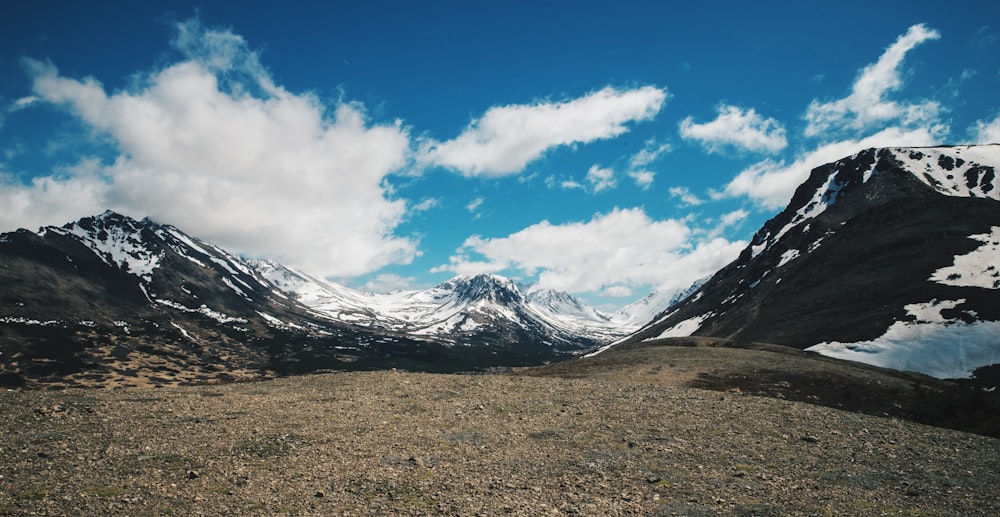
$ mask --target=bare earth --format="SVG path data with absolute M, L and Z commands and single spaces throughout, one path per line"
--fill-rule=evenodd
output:
M 337 373 L 224 385 L 103 390 L 11 391 L 0 393 L 0 515 L 298 515 L 475 514 L 698 515 L 1000 515 L 1000 439 L 785 400 L 633 380 L 485 375 L 434 375 L 391 372 Z

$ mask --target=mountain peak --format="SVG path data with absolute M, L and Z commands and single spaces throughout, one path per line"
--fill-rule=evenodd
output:
M 813 169 L 808 179 L 798 187 L 787 207 L 763 226 L 754 236 L 745 254 L 751 258 L 772 247 L 794 228 L 806 227 L 835 205 L 840 213 L 834 219 L 848 219 L 859 210 L 865 210 L 876 196 L 882 203 L 894 199 L 917 199 L 935 195 L 1000 200 L 1000 183 L 995 172 L 1000 165 L 1000 145 L 992 145 L 897 148 L 868 148 L 848 157 Z M 854 194 L 861 191 L 860 198 Z
M 440 287 L 455 293 L 458 298 L 464 301 L 473 302 L 483 300 L 490 301 L 506 305 L 524 302 L 524 295 L 514 282 L 508 278 L 493 274 L 476 274 L 478 275 L 456 277 L 444 283 Z

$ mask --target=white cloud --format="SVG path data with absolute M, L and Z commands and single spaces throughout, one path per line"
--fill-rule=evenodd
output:
M 804 117 L 808 124 L 805 132 L 806 136 L 815 136 L 825 132 L 844 128 L 856 130 L 870 129 L 883 123 L 895 121 L 908 125 L 929 123 L 938 117 L 942 107 L 935 101 L 925 101 L 913 104 L 901 104 L 886 98 L 887 94 L 899 89 L 903 84 L 900 74 L 900 67 L 907 52 L 923 42 L 940 38 L 938 31 L 929 28 L 922 23 L 911 27 L 885 50 L 877 62 L 866 66 L 859 74 L 852 87 L 851 93 L 845 98 L 823 103 L 813 100 Z
M 592 190 L 596 193 L 607 189 L 614 188 L 617 184 L 614 175 L 614 171 L 609 168 L 602 168 L 597 165 L 592 165 L 588 171 L 586 176 L 586 180 L 591 186 Z
M 723 192 L 717 193 L 715 197 L 728 197 L 749 196 L 757 205 L 770 210 L 782 208 L 790 201 L 796 188 L 807 179 L 811 170 L 818 166 L 838 160 L 870 147 L 911 146 L 925 146 L 938 144 L 938 134 L 933 130 L 925 128 L 906 130 L 899 128 L 888 128 L 870 136 L 857 140 L 846 140 L 824 144 L 799 156 L 792 163 L 787 164 L 783 161 L 764 160 L 745 169 L 726 185 Z
M 516 269 L 529 276 L 537 275 L 540 287 L 576 292 L 606 292 L 644 286 L 667 288 L 686 287 L 695 280 L 715 271 L 735 258 L 747 243 L 731 242 L 721 238 L 695 239 L 696 231 L 684 221 L 673 219 L 657 221 L 652 219 L 640 208 L 614 210 L 605 214 L 597 214 L 589 221 L 554 225 L 545 220 L 506 237 L 492 238 L 471 236 L 451 259 L 449 264 L 437 267 L 435 271 L 451 271 L 460 275 Z
M 720 229 L 729 227 L 742 221 L 750 214 L 747 211 L 741 209 L 725 214 L 720 218 Z
M 630 169 L 638 169 L 646 166 L 656 161 L 663 155 L 671 151 L 672 147 L 668 144 L 658 144 L 655 139 L 651 139 L 644 143 L 644 148 L 634 155 L 630 160 L 629 165 Z
M 976 124 L 972 129 L 973 139 L 975 143 L 985 144 L 996 143 L 1000 143 L 1000 114 L 997 117 L 990 121 L 977 120 Z
M 268 256 L 325 276 L 351 276 L 369 272 L 391 263 L 408 263 L 417 253 L 415 241 L 392 235 L 407 209 L 405 201 L 389 199 L 384 177 L 406 165 L 411 139 L 402 124 L 372 124 L 360 104 L 345 102 L 330 107 L 311 94 L 294 94 L 275 84 L 241 37 L 228 31 L 205 30 L 195 20 L 179 24 L 174 44 L 188 58 L 140 77 L 130 89 L 108 93 L 94 77 L 80 80 L 60 76 L 54 65 L 27 60 L 36 100 L 64 107 L 116 144 L 120 154 L 112 164 L 37 179 L 29 186 L 0 188 L 1 226 L 63 222 L 109 208 L 174 224 L 200 237 L 247 254 Z
M 389 293 L 397 291 L 410 289 L 413 284 L 417 280 L 413 277 L 405 277 L 394 274 L 381 274 L 366 282 L 362 288 L 365 292 L 380 293 Z
M 429 210 L 439 205 L 439 200 L 436 198 L 425 198 L 420 201 L 412 206 L 412 211 L 416 212 L 420 212 Z
M 644 190 L 648 190 L 655 179 L 655 173 L 647 170 L 630 170 L 625 173 L 633 179 L 637 186 L 638 186 Z
M 668 191 L 671 197 L 679 198 L 683 206 L 695 206 L 703 204 L 704 200 L 691 193 L 687 187 L 677 186 L 679 187 L 671 187 Z
M 105 203 L 109 190 L 108 179 L 103 175 L 101 165 L 95 160 L 85 160 L 74 166 L 59 171 L 57 175 L 34 178 L 30 184 L 24 185 L 14 179 L 0 174 L 0 203 L 4 208 L 0 213 L 0 226 L 5 231 L 21 228 L 35 230 L 42 226 L 57 223 L 61 224 L 79 218 L 83 215 L 92 215 L 100 213 L 106 209 Z
M 560 146 L 611 138 L 628 132 L 627 123 L 651 119 L 659 112 L 667 97 L 667 90 L 649 86 L 623 91 L 608 87 L 579 98 L 563 102 L 543 102 L 527 105 L 509 105 L 490 108 L 481 118 L 475 120 L 455 139 L 444 142 L 429 141 L 423 144 L 419 159 L 425 164 L 442 166 L 456 170 L 467 176 L 502 176 L 520 173 L 528 163 L 539 158 L 550 149 Z
M 630 288 L 625 286 L 618 285 L 612 286 L 600 292 L 601 296 L 613 298 L 623 298 L 632 296 L 634 291 Z
M 654 138 L 646 141 L 643 149 L 631 157 L 626 175 L 630 177 L 635 181 L 636 185 L 645 190 L 649 188 L 655 179 L 655 173 L 649 170 L 647 166 L 658 160 L 663 155 L 671 151 L 672 147 L 668 144 L 658 144 Z
M 655 139 L 649 139 L 639 152 L 629 158 L 627 169 L 623 173 L 632 179 L 638 187 L 644 190 L 648 190 L 655 179 L 655 173 L 645 167 L 657 160 L 664 154 L 671 150 L 671 146 L 667 144 L 658 144 Z M 589 169 L 585 179 L 591 186 L 592 192 L 597 193 L 617 186 L 614 168 L 603 168 L 596 164 Z M 582 188 L 582 185 L 573 181 L 563 183 L 563 188 Z
M 484 197 L 477 197 L 468 203 L 466 206 L 467 211 L 475 214 L 485 201 Z
M 741 209 L 740 209 L 724 214 L 719 218 L 718 224 L 707 232 L 708 238 L 716 238 L 722 235 L 727 230 L 733 226 L 737 225 L 745 220 L 749 215 L 748 211 Z
M 690 116 L 681 121 L 679 129 L 680 135 L 685 139 L 699 141 L 710 152 L 720 152 L 729 146 L 748 151 L 775 153 L 788 146 L 784 127 L 774 118 L 764 118 L 753 109 L 744 110 L 738 107 L 723 104 L 717 107 L 718 116 L 713 121 L 697 125 Z

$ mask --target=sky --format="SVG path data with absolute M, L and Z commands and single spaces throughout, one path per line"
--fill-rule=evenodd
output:
M 269 258 L 348 286 L 376 292 L 430 287 L 459 274 L 494 273 L 577 295 L 599 308 L 611 311 L 656 289 L 681 289 L 732 261 L 763 223 L 782 209 L 813 168 L 871 147 L 1000 142 L 1000 4 L 994 1 L 682 2 L 615 0 L 468 2 L 252 2 L 55 2 L 39 0 L 0 7 L 0 231 L 62 224 L 111 209 L 135 218 L 149 217 L 250 258 Z

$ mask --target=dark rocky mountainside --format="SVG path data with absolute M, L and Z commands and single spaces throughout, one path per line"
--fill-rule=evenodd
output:
M 787 208 L 765 224 L 739 258 L 719 271 L 693 295 L 628 339 L 632 343 L 659 337 L 693 335 L 772 343 L 805 349 L 824 342 L 841 343 L 840 351 L 848 358 L 948 377 L 950 372 L 968 372 L 993 363 L 1000 354 L 994 325 L 1000 320 L 1000 256 L 991 240 L 1000 226 L 1000 185 L 992 162 L 1000 153 L 1000 146 L 969 146 L 950 148 L 906 149 L 871 149 L 813 170 L 808 180 L 799 187 Z M 956 332 L 952 345 L 920 341 L 931 335 L 946 336 Z M 893 347 L 907 347 L 921 344 L 897 354 L 910 356 L 910 363 L 897 361 Z M 950 365 L 940 375 L 932 363 Z M 937 356 L 920 364 L 918 358 L 930 354 Z

